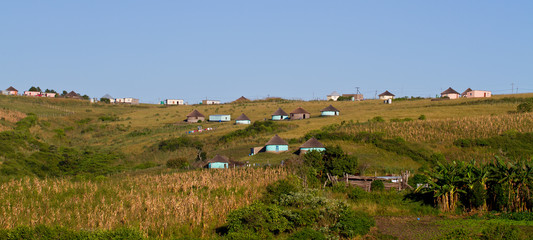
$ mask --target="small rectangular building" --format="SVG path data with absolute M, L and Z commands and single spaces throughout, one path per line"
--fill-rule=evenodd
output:
M 166 99 L 164 102 L 165 105 L 184 105 L 184 100 L 180 99 Z
M 363 94 L 342 94 L 342 97 L 345 98 L 350 98 L 352 102 L 353 101 L 362 101 L 363 99 Z
M 57 93 L 42 93 L 43 98 L 44 97 L 55 98 L 57 95 Z
M 41 92 L 37 91 L 25 91 L 24 94 L 24 96 L 30 96 L 34 97 L 41 96 Z
M 139 104 L 139 99 L 133 98 L 117 98 L 116 100 L 115 98 L 115 103 L 128 104 L 135 105 Z
M 209 121 L 212 122 L 227 122 L 231 121 L 231 115 L 210 115 L 209 117 Z
M 202 100 L 202 104 L 205 105 L 213 105 L 220 104 L 220 101 L 218 100 Z
M 492 96 L 490 91 L 478 90 L 471 90 L 461 94 L 464 96 L 462 97 L 471 98 L 477 98 L 490 97 Z

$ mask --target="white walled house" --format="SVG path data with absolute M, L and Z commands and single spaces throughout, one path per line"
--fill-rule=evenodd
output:
M 41 96 L 41 92 L 37 91 L 25 91 L 24 94 L 24 96 L 30 96 L 34 97 Z
M 218 100 L 202 100 L 202 104 L 205 105 L 212 105 L 218 104 L 222 103 Z
M 184 100 L 180 99 L 166 99 L 164 102 L 165 105 L 184 105 Z
M 395 95 L 391 93 L 388 90 L 378 95 L 380 100 L 385 100 L 392 99 L 396 96 Z
M 42 93 L 43 98 L 44 97 L 55 98 L 57 95 L 57 93 Z
M 136 105 L 139 104 L 139 99 L 133 98 L 117 98 L 116 100 L 115 98 L 115 103 L 128 104 Z
M 468 89 L 464 91 L 461 95 L 462 97 L 471 98 L 478 98 L 487 97 L 491 97 L 492 95 L 490 91 L 480 90 L 473 90 L 469 88 Z
M 329 95 L 327 95 L 327 100 L 337 101 L 337 100 L 340 96 L 340 94 L 338 92 L 334 91 Z

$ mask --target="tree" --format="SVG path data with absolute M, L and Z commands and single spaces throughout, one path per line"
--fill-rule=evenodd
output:
M 40 87 L 36 87 L 32 86 L 33 87 L 29 87 L 31 88 L 27 91 L 36 91 L 41 92 L 41 91 Z
M 332 147 L 327 147 L 324 152 L 314 151 L 307 152 L 304 157 L 304 162 L 309 171 L 312 171 L 317 178 L 324 179 L 327 173 L 337 176 L 343 176 L 344 173 L 353 174 L 357 173 L 358 161 L 356 157 L 348 155 L 338 146 Z
M 108 98 L 100 98 L 100 102 L 105 102 L 103 103 L 109 104 L 110 103 L 110 99 Z

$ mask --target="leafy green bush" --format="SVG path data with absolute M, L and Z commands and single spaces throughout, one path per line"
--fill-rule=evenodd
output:
M 266 193 L 264 194 L 264 198 L 265 202 L 278 202 L 281 196 L 289 194 L 293 192 L 297 192 L 299 190 L 299 186 L 296 185 L 294 181 L 290 181 L 285 179 L 282 179 L 270 184 L 266 187 Z
M 363 189 L 360 187 L 352 187 L 350 191 L 348 193 L 348 198 L 354 201 L 360 200 L 361 199 L 367 197 L 368 193 Z
M 166 162 L 166 166 L 169 168 L 180 169 L 188 166 L 189 164 L 188 160 L 184 158 L 172 158 L 174 159 L 170 159 Z
M 522 113 L 528 112 L 532 112 L 533 110 L 533 101 L 528 101 L 530 102 L 525 102 L 518 105 L 517 108 L 517 112 Z
M 313 173 L 315 177 L 322 180 L 326 178 L 326 172 L 334 176 L 342 176 L 346 173 L 351 174 L 357 174 L 358 159 L 354 156 L 347 155 L 338 145 L 333 147 L 326 147 L 326 151 L 320 152 L 312 151 L 304 155 L 304 164 L 309 168 L 308 171 Z
M 376 180 L 371 183 L 371 190 L 374 191 L 383 191 L 385 187 L 383 181 L 379 180 Z
M 367 234 L 370 230 L 370 228 L 374 226 L 375 222 L 372 217 L 367 214 L 363 212 L 357 212 L 348 208 L 346 208 L 340 212 L 340 216 L 338 221 L 333 227 L 333 231 L 337 231 L 341 236 L 348 238 L 352 238 L 358 235 L 363 235 Z
M 260 202 L 256 202 L 248 206 L 232 211 L 227 218 L 228 234 L 243 233 L 250 234 L 248 233 L 253 232 L 263 239 L 271 238 L 273 235 L 292 230 L 290 223 L 284 215 L 284 211 L 276 205 L 266 205 Z
M 421 115 L 417 118 L 420 120 L 426 120 L 427 119 L 425 115 Z
M 320 232 L 312 229 L 310 228 L 304 228 L 300 230 L 291 235 L 288 239 L 291 240 L 324 240 L 326 239 L 323 233 Z
M 229 142 L 238 139 L 246 137 L 255 136 L 260 134 L 271 133 L 277 133 L 291 129 L 298 126 L 291 124 L 283 124 L 277 123 L 273 121 L 257 121 L 243 129 L 237 130 L 233 132 L 227 134 L 221 137 L 218 141 L 225 142 Z
M 162 151 L 173 151 L 177 150 L 181 148 L 189 147 L 194 148 L 201 150 L 203 147 L 203 143 L 197 140 L 184 136 L 183 137 L 173 138 L 161 141 L 158 145 L 158 149 Z

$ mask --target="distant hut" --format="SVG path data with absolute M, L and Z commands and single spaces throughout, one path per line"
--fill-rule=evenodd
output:
M 461 92 L 461 97 L 466 97 L 467 93 L 473 91 L 471 90 L 473 89 L 470 88 L 466 89 L 462 94 Z
M 299 107 L 298 108 L 291 112 L 290 115 L 290 119 L 293 120 L 297 120 L 306 119 L 310 118 L 310 113 L 303 109 L 304 108 Z
M 241 97 L 237 99 L 234 101 L 232 102 L 236 103 L 249 102 L 250 100 L 243 96 L 241 96 Z
M 324 145 L 317 140 L 317 139 L 313 137 L 307 141 L 299 147 L 300 154 L 304 154 L 309 151 L 324 151 L 326 150 Z
M 237 118 L 236 117 L 236 122 L 234 123 L 239 124 L 250 124 L 251 122 L 251 121 L 244 113 L 242 114 Z
M 449 88 L 443 92 L 441 94 L 441 98 L 448 97 L 450 99 L 458 99 L 460 95 L 459 93 L 450 87 L 451 88 Z
M 340 111 L 331 105 L 329 105 L 329 106 L 321 110 L 321 116 L 338 116 L 340 112 L 338 112 Z
M 276 153 L 281 152 L 288 151 L 288 143 L 276 134 L 276 135 L 269 140 L 266 144 L 265 147 L 265 151 L 268 152 L 274 152 Z
M 18 90 L 11 86 L 4 91 L 5 95 L 18 95 Z
M 205 116 L 195 109 L 194 111 L 187 115 L 187 119 L 186 121 L 190 123 L 195 123 L 201 121 L 205 121 Z
M 202 167 L 206 168 L 215 169 L 220 169 L 229 168 L 229 164 L 230 162 L 228 158 L 217 154 L 214 158 L 206 162 L 204 166 Z
M 383 100 L 392 99 L 396 96 L 395 95 L 391 93 L 388 90 L 378 95 L 379 97 L 379 99 Z
M 67 98 L 80 99 L 82 99 L 81 95 L 73 91 L 70 92 L 63 97 Z
M 334 91 L 329 95 L 327 95 L 327 100 L 330 101 L 330 100 L 333 101 L 337 101 L 337 100 L 340 96 L 340 94 L 338 92 Z
M 289 115 L 282 109 L 280 108 L 272 114 L 272 118 L 270 119 L 275 120 L 283 120 L 288 119 Z

